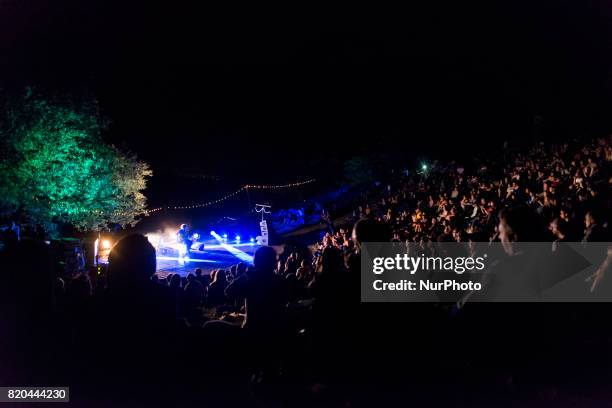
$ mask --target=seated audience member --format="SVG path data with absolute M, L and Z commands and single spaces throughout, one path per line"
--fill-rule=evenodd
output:
M 122 384 L 129 379 L 133 388 L 148 387 L 156 381 L 161 381 L 158 373 L 165 369 L 170 369 L 167 365 L 173 361 L 170 355 L 163 359 L 159 354 L 155 360 L 156 370 L 147 371 L 142 369 L 158 351 L 160 343 L 166 346 L 172 344 L 176 318 L 176 302 L 171 289 L 153 282 L 151 278 L 156 271 L 156 256 L 155 249 L 143 235 L 133 234 L 122 239 L 112 248 L 109 258 L 107 289 L 96 317 L 98 328 L 92 344 L 98 344 L 97 364 L 91 366 L 108 370 L 109 380 Z M 117 342 L 120 338 L 121 347 L 107 347 Z
M 283 310 L 286 303 L 285 285 L 283 279 L 274 272 L 277 255 L 274 249 L 270 247 L 261 247 L 255 252 L 254 261 L 254 268 L 227 287 L 226 291 L 229 296 L 245 299 L 245 309 L 246 315 L 243 326 L 251 332 L 262 334 L 269 331 L 277 331 L 283 319 Z
M 285 334 L 282 330 L 285 326 L 285 308 L 287 301 L 285 282 L 281 276 L 275 274 L 277 255 L 273 248 L 264 246 L 256 251 L 254 257 L 254 268 L 231 283 L 226 290 L 228 297 L 235 298 L 244 298 L 245 319 L 242 326 L 247 335 L 250 348 L 251 363 L 256 371 L 255 381 L 260 382 L 264 377 L 274 377 L 279 375 L 281 346 L 284 344 Z
M 210 281 L 210 275 L 207 275 L 203 274 L 203 272 L 201 268 L 196 268 L 194 272 L 196 278 L 205 288 L 209 285 Z
M 304 260 L 302 260 L 300 268 L 297 269 L 296 275 L 297 279 L 304 284 L 307 284 L 312 280 L 313 276 L 313 272 L 312 268 L 309 263 L 305 258 Z
M 585 214 L 584 223 L 585 226 L 583 242 L 608 242 L 610 238 L 609 232 L 603 225 L 601 217 L 596 211 L 590 211 Z
M 185 294 L 185 298 L 186 308 L 191 311 L 195 308 L 199 308 L 202 304 L 202 302 L 204 291 L 203 285 L 199 282 L 193 274 L 189 274 L 187 277 L 187 283 L 184 289 Z
M 207 306 L 212 307 L 216 307 L 224 304 L 226 300 L 225 294 L 225 290 L 227 286 L 226 271 L 222 270 L 215 270 L 213 279 L 208 288 Z

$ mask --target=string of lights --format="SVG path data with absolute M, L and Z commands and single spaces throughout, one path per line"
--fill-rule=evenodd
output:
M 279 189 L 296 187 L 311 183 L 317 180 L 313 179 L 309 179 L 311 180 L 306 180 L 304 181 L 287 184 L 279 185 L 247 185 L 243 186 L 243 188 L 250 189 Z
M 170 210 L 176 210 L 189 209 L 202 208 L 217 204 L 229 199 L 246 190 L 273 190 L 291 188 L 297 187 L 312 183 L 316 181 L 316 178 L 303 181 L 278 185 L 260 185 L 248 184 L 243 186 L 236 190 L 217 199 L 198 204 L 161 207 L 146 210 L 144 215 L 149 215 L 161 211 L 165 209 Z

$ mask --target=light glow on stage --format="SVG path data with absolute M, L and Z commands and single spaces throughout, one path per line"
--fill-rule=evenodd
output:
M 145 234 L 146 237 L 151 244 L 157 249 L 162 246 L 163 242 L 163 236 L 162 234 L 154 233 Z
M 156 256 L 156 259 L 161 260 L 168 260 L 180 262 L 184 262 L 185 260 L 184 258 L 167 256 Z M 189 257 L 188 262 L 213 263 L 217 263 L 219 262 L 215 260 L 205 259 L 190 258 Z
M 218 241 L 220 246 L 242 261 L 252 264 L 253 262 L 253 256 L 250 255 L 236 248 L 237 244 L 236 246 L 225 244 L 225 239 L 213 231 L 211 231 L 211 235 Z M 237 237 L 238 241 L 240 237 Z
M 230 246 L 234 248 L 240 248 L 244 247 L 249 248 L 255 243 L 250 243 L 230 244 L 206 244 L 204 247 L 205 250 L 210 251 L 224 249 L 226 249 L 226 246 Z

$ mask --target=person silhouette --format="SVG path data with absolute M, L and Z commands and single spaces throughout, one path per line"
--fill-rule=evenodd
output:
M 190 229 L 188 224 L 182 224 L 180 228 L 177 232 L 177 242 L 182 246 L 184 246 L 183 251 L 180 255 L 184 254 L 188 259 L 191 253 L 190 251 L 192 243 L 190 233 Z

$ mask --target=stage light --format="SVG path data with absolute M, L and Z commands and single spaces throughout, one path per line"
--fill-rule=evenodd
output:
M 227 234 L 223 234 L 222 237 L 225 239 L 227 239 L 228 235 Z
M 111 242 L 108 240 L 103 240 L 102 243 L 102 248 L 105 249 L 110 249 L 111 247 Z
M 255 239 L 254 238 L 250 238 L 250 243 L 253 243 L 251 244 L 255 243 Z
M 239 235 L 238 236 L 237 234 L 235 238 L 236 242 L 240 242 L 241 238 Z
M 194 233 L 192 237 L 193 237 L 194 240 L 198 240 L 200 237 L 198 233 Z
M 427 170 L 427 167 L 429 167 L 425 164 L 422 165 L 422 169 L 423 171 Z
M 210 235 L 215 236 L 216 234 L 217 233 L 213 230 L 211 230 L 210 233 Z

